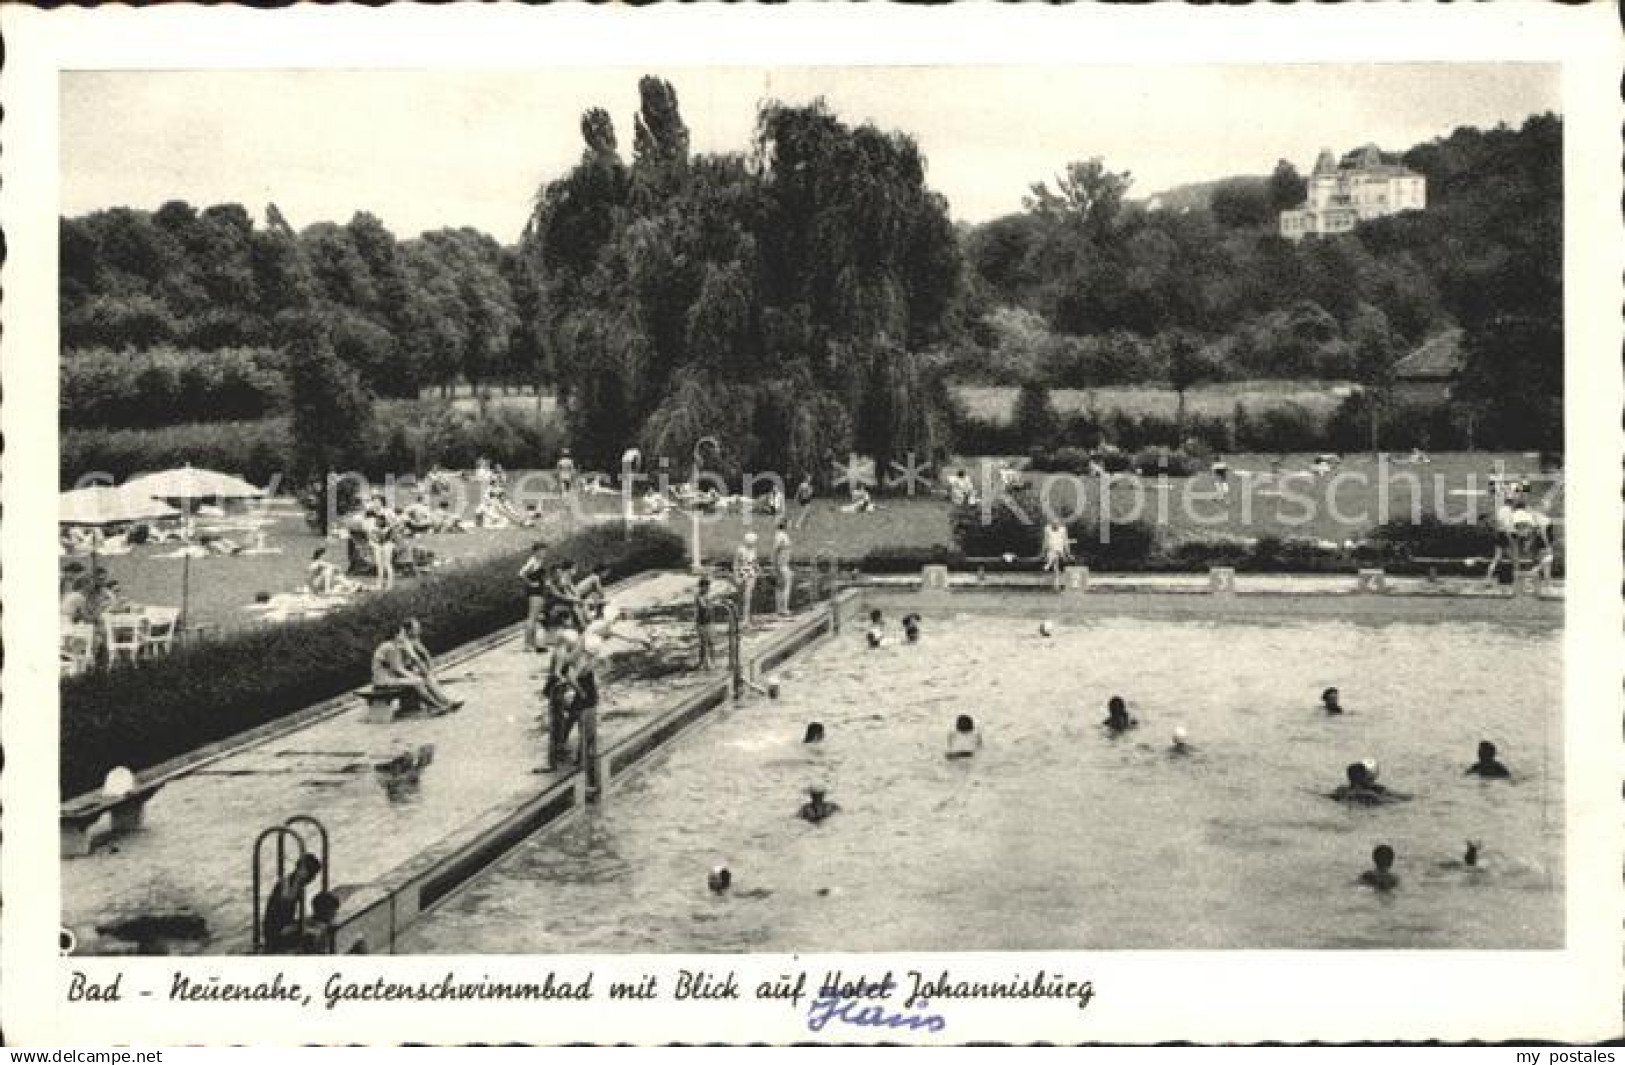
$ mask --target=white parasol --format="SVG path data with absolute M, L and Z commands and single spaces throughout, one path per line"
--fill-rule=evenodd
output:
M 128 484 L 123 486 L 96 486 L 66 491 L 59 496 L 58 519 L 59 524 L 85 526 L 104 526 L 177 517 L 179 513 L 177 509 Z
M 214 498 L 224 499 L 261 498 L 266 492 L 235 476 L 186 465 L 181 468 L 144 475 L 131 480 L 125 487 L 156 499 L 191 501 Z

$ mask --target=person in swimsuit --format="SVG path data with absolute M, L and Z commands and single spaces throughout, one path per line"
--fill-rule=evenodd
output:
M 817 824 L 825 820 L 840 809 L 839 805 L 825 800 L 826 790 L 815 786 L 807 789 L 809 800 L 798 809 L 797 816 L 810 823 Z
M 957 717 L 954 729 L 948 734 L 946 758 L 954 759 L 971 757 L 982 748 L 983 738 L 971 716 L 962 714 Z
M 1222 455 L 1216 455 L 1210 467 L 1212 475 L 1216 483 L 1221 499 L 1228 499 L 1230 495 L 1229 467 Z
M 788 519 L 781 519 L 778 523 L 774 538 L 771 559 L 774 574 L 777 612 L 782 615 L 789 614 L 794 579 L 792 542 L 788 532 Z
M 524 646 L 531 651 L 541 650 L 537 642 L 537 633 L 544 611 L 549 570 L 545 557 L 546 545 L 543 541 L 537 541 L 533 545 L 530 555 L 523 565 L 518 575 L 524 586 L 527 598 L 527 617 L 524 638 Z
M 266 953 L 294 953 L 300 950 L 304 941 L 305 894 L 322 869 L 322 863 L 315 855 L 306 853 L 301 855 L 287 875 L 278 880 L 267 899 L 263 912 L 261 926 Z
M 744 627 L 750 625 L 752 604 L 755 587 L 760 575 L 760 568 L 756 550 L 757 535 L 753 532 L 746 534 L 743 541 L 736 551 L 732 567 L 732 574 L 742 599 L 740 625 Z
M 1389 891 L 1397 887 L 1399 880 L 1392 870 L 1396 854 L 1390 845 L 1383 844 L 1376 847 L 1372 853 L 1373 868 L 1362 873 L 1359 879 L 1360 883 L 1380 891 Z
M 870 625 L 865 634 L 866 645 L 871 649 L 878 649 L 883 645 L 885 637 L 882 611 L 873 608 L 870 613 Z
M 1375 762 L 1367 760 L 1363 762 L 1351 763 L 1346 768 L 1346 783 L 1337 787 L 1329 796 L 1335 800 L 1360 805 L 1380 805 L 1390 802 L 1407 800 L 1410 796 L 1395 792 L 1376 782 Z
M 698 668 L 706 671 L 714 667 L 714 656 L 711 628 L 712 623 L 710 598 L 711 584 L 709 577 L 701 576 L 697 582 L 693 599 L 695 618 L 696 636 L 699 659 Z
M 1126 703 L 1121 696 L 1113 695 L 1108 702 L 1108 716 L 1102 724 L 1111 734 L 1116 735 L 1135 727 L 1139 724 L 1138 720 L 1130 715 L 1126 708 Z
M 1479 743 L 1477 749 L 1477 761 L 1467 769 L 1466 773 L 1485 779 L 1509 779 L 1511 775 L 1510 770 L 1497 759 L 1497 749 L 1494 743 L 1486 740 Z
M 1052 519 L 1045 527 L 1042 537 L 1042 559 L 1044 572 L 1053 574 L 1053 586 L 1058 590 L 1062 585 L 1064 572 L 1071 559 L 1071 540 L 1064 524 L 1057 519 Z

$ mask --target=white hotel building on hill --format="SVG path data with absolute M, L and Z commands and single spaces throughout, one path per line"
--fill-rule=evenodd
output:
M 1410 210 L 1423 210 L 1426 206 L 1426 178 L 1402 165 L 1386 162 L 1376 145 L 1367 145 L 1336 161 L 1330 149 L 1322 149 L 1308 184 L 1308 198 L 1304 207 L 1281 212 L 1280 232 L 1287 239 L 1296 241 L 1307 235 L 1326 235 L 1352 231 L 1358 222 Z

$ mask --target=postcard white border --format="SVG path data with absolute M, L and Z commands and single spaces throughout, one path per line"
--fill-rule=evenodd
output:
M 1567 215 L 1568 525 L 1570 570 L 1566 626 L 1568 948 L 1544 952 L 1102 952 L 1050 955 L 850 956 L 826 964 L 849 970 L 936 968 L 1001 976 L 1042 967 L 1094 980 L 1097 996 L 1086 1012 L 1055 1004 L 954 1004 L 952 1029 L 933 1039 L 1086 1042 L 1545 1038 L 1590 1041 L 1620 1034 L 1622 976 L 1621 655 L 1621 289 L 1619 31 L 1612 8 L 1507 4 L 1467 7 L 1376 5 L 1245 9 L 964 6 L 936 10 L 885 6 L 562 8 L 222 9 L 0 10 L 8 47 L 0 88 L 4 105 L 1 215 L 10 254 L 3 271 L 4 521 L 4 741 L 0 1020 L 10 1041 L 30 1044 L 762 1040 L 810 1040 L 799 1016 L 776 1004 L 618 1006 L 600 999 L 589 1009 L 394 1006 L 334 1013 L 253 1007 L 165 1007 L 160 996 L 119 1006 L 69 1006 L 62 1000 L 68 964 L 57 958 L 57 838 L 49 833 L 57 789 L 56 673 L 45 604 L 53 604 L 55 444 L 57 72 L 65 69 L 428 68 L 573 66 L 880 65 L 1436 61 L 1537 61 L 1562 63 Z M 344 960 L 346 972 L 438 977 L 449 968 L 470 975 L 596 968 L 604 982 L 614 973 L 677 968 L 683 958 L 377 958 Z M 161 989 L 178 966 L 201 972 L 331 972 L 336 959 L 76 960 L 70 964 Z M 823 959 L 757 955 L 736 960 L 754 974 L 827 967 Z M 863 1042 L 857 1031 L 822 1036 Z M 709 956 L 692 964 L 727 967 Z

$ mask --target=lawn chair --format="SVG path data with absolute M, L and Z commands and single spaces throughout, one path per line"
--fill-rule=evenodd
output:
M 87 623 L 71 623 L 63 627 L 61 635 L 60 661 L 64 672 L 69 675 L 76 675 L 89 669 L 93 662 L 95 629 L 93 624 Z
M 175 608 L 153 607 L 146 611 L 148 625 L 142 651 L 155 655 L 168 655 L 172 650 L 181 610 Z
M 116 662 L 120 654 L 127 654 L 132 663 L 137 661 L 143 647 L 147 629 L 147 616 L 143 613 L 106 613 L 102 618 L 107 655 L 109 664 Z

